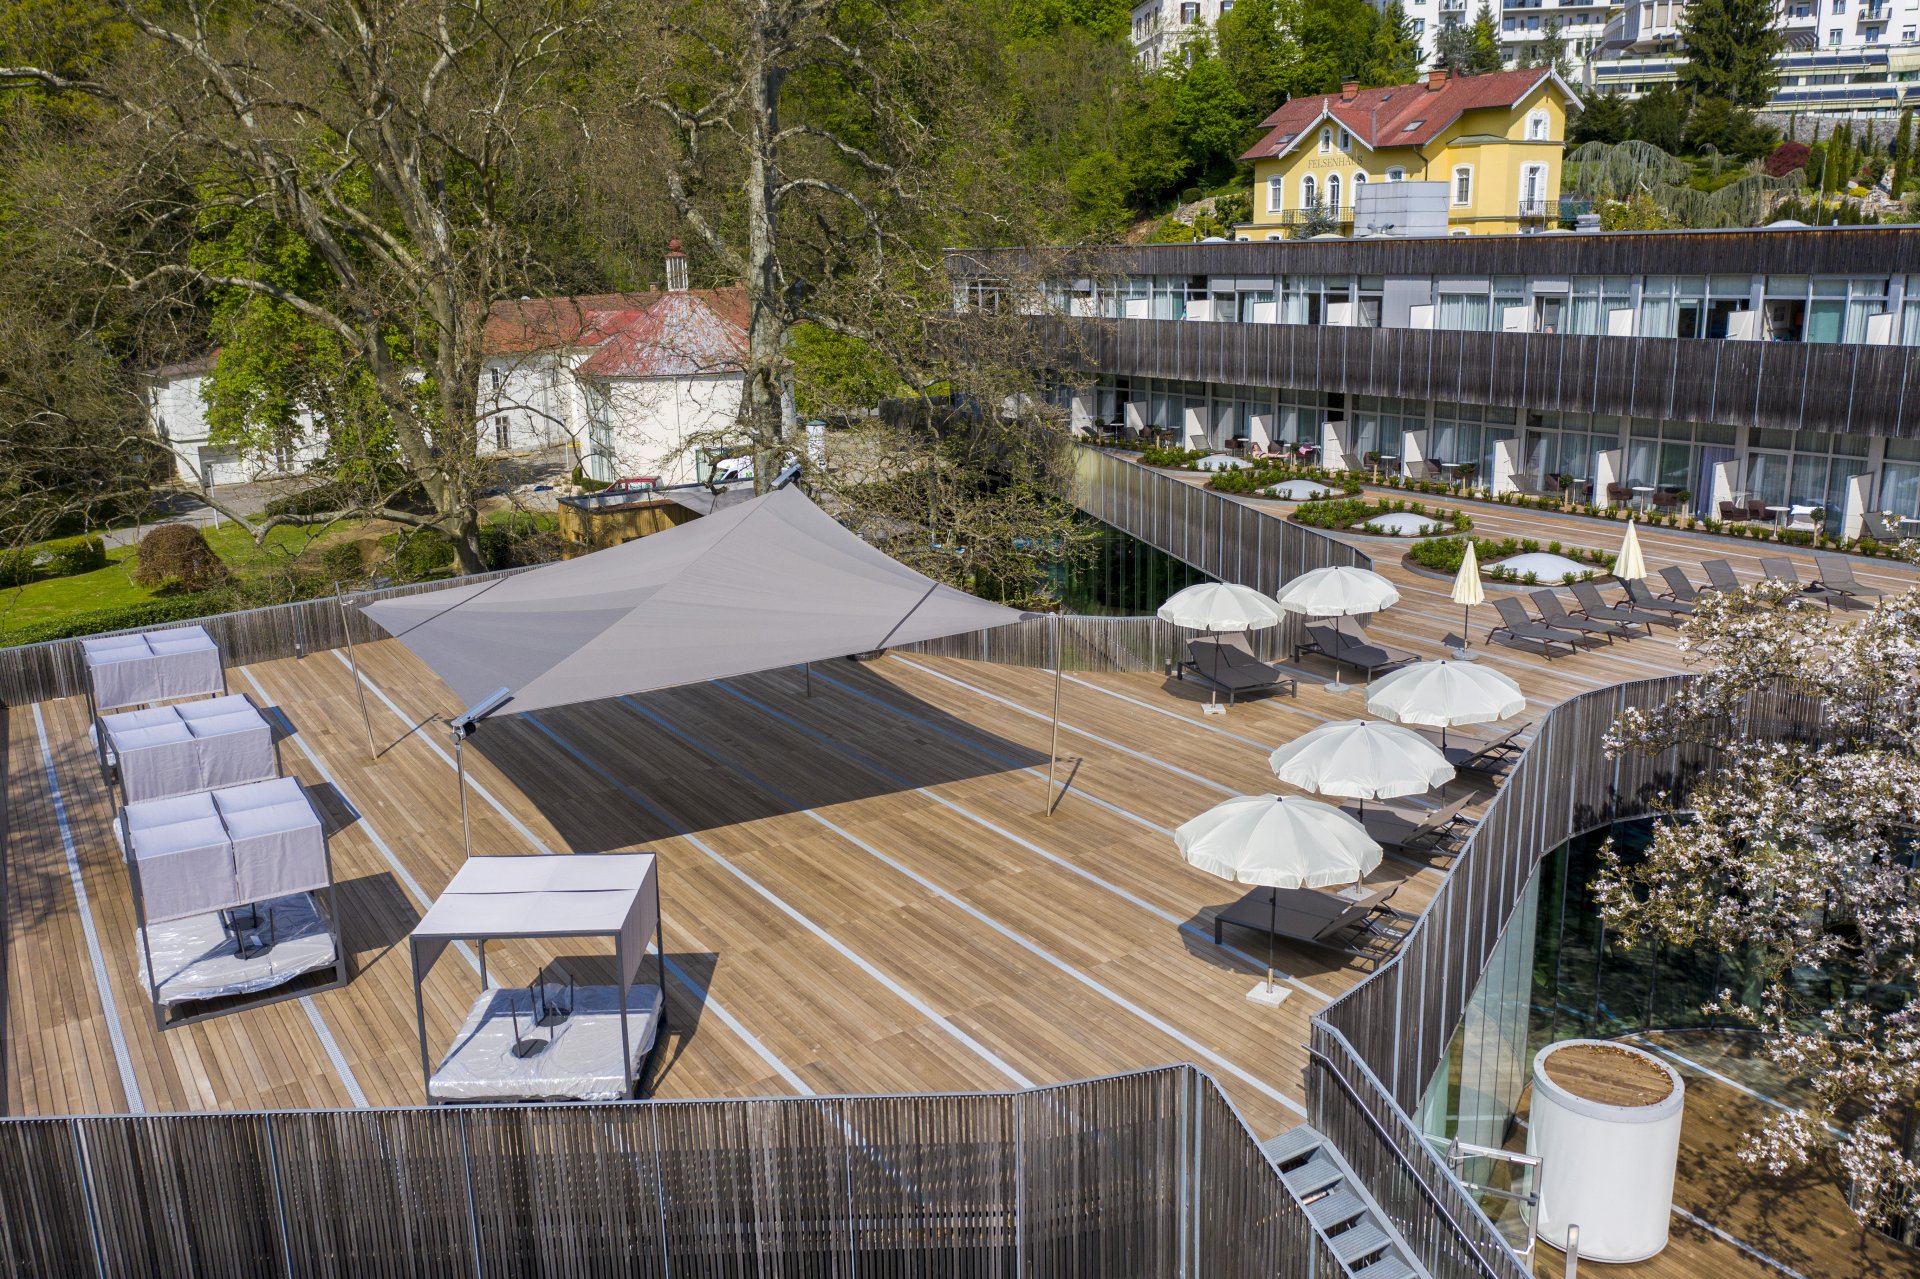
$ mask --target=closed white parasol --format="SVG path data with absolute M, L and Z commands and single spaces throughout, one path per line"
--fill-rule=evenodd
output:
M 1403 724 L 1416 724 L 1441 728 L 1444 732 L 1449 727 L 1499 721 L 1522 711 L 1527 699 L 1515 681 L 1500 672 L 1479 666 L 1446 661 L 1429 661 L 1404 667 L 1373 682 L 1368 691 L 1367 708 L 1371 714 Z
M 1630 517 L 1613 569 L 1613 575 L 1621 581 L 1645 579 L 1647 570 L 1637 534 L 1636 524 Z
M 1353 720 L 1327 723 L 1276 749 L 1269 758 L 1275 774 L 1281 781 L 1320 794 L 1365 799 L 1383 799 L 1420 793 L 1452 781 L 1456 772 L 1437 748 L 1411 730 L 1375 720 Z
M 1277 889 L 1329 886 L 1356 883 L 1381 863 L 1382 851 L 1360 822 L 1330 805 L 1298 797 L 1278 797 L 1271 794 L 1231 798 L 1181 825 L 1174 833 L 1176 846 L 1189 865 L 1227 880 Z M 1275 927 L 1270 927 L 1267 981 L 1248 995 L 1259 1002 L 1277 1004 L 1285 996 L 1274 984 L 1273 951 Z M 1271 912 L 1277 927 L 1277 893 L 1271 897 Z
M 1481 582 L 1474 541 L 1468 536 L 1460 566 L 1453 583 L 1451 599 L 1463 607 L 1463 629 L 1458 657 L 1464 661 L 1477 660 L 1470 650 L 1470 609 L 1485 602 L 1484 590 Z
M 1335 618 L 1336 651 L 1339 643 L 1341 618 L 1381 611 L 1397 603 L 1400 596 L 1391 582 L 1370 570 L 1346 566 L 1336 566 L 1312 570 L 1288 582 L 1276 598 L 1282 609 L 1310 617 Z M 1334 680 L 1325 686 L 1329 692 L 1345 692 L 1349 688 L 1339 678 L 1339 663 L 1336 656 Z
M 1248 586 L 1221 582 L 1205 582 L 1183 589 L 1167 599 L 1157 612 L 1159 618 L 1174 625 L 1208 631 L 1242 631 L 1263 629 L 1278 625 L 1284 614 L 1272 598 Z

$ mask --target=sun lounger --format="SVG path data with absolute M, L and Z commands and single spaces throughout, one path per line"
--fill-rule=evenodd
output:
M 1474 796 L 1466 795 L 1440 808 L 1429 811 L 1376 803 L 1358 811 L 1346 810 L 1363 823 L 1370 837 L 1383 846 L 1416 852 L 1433 852 L 1450 856 L 1457 853 L 1462 837 L 1461 828 L 1471 824 L 1462 811 Z
M 1581 634 L 1544 625 L 1528 616 L 1522 603 L 1513 598 L 1496 598 L 1493 602 L 1502 620 L 1487 633 L 1489 641 L 1502 637 L 1506 642 L 1517 646 L 1538 645 L 1540 652 L 1550 660 L 1554 657 L 1554 645 L 1564 646 L 1570 654 L 1593 641 Z
M 1188 643 L 1189 659 L 1176 670 L 1176 676 L 1184 679 L 1189 671 L 1197 681 L 1226 692 L 1230 704 L 1241 694 L 1284 690 L 1297 697 L 1297 679 L 1262 661 L 1253 654 L 1243 632 L 1231 632 L 1194 638 Z
M 1528 720 L 1492 740 L 1460 739 L 1456 733 L 1442 750 L 1443 757 L 1460 772 L 1474 773 L 1496 778 L 1508 770 L 1524 749 L 1517 739 L 1532 723 Z
M 1695 610 L 1693 604 L 1658 598 L 1643 580 L 1627 579 L 1623 583 L 1626 590 L 1628 606 L 1650 612 L 1666 613 L 1678 617 L 1690 616 Z
M 1870 538 L 1883 543 L 1896 543 L 1906 538 L 1884 512 L 1866 511 L 1862 514 L 1863 533 Z
M 1736 593 L 1744 589 L 1737 575 L 1729 562 L 1723 559 L 1702 561 L 1702 568 L 1714 590 L 1725 593 Z
M 1667 614 L 1649 612 L 1622 605 L 1609 604 L 1600 594 L 1598 589 L 1592 582 L 1575 582 L 1570 587 L 1578 605 L 1577 613 L 1593 620 L 1645 626 L 1649 635 L 1654 624 L 1678 627 L 1679 620 Z
M 1795 563 L 1787 557 L 1761 557 L 1761 567 L 1768 580 L 1787 584 L 1797 588 L 1803 596 L 1820 600 L 1830 609 L 1835 601 L 1848 598 L 1843 594 L 1826 588 L 1818 583 L 1810 584 L 1801 582 Z
M 1617 637 L 1632 638 L 1636 633 L 1620 626 L 1583 617 L 1577 617 L 1567 612 L 1557 594 L 1549 588 L 1530 593 L 1543 625 L 1604 638 L 1610 643 Z
M 1816 555 L 1816 561 L 1819 566 L 1819 585 L 1825 589 L 1856 598 L 1879 598 L 1887 593 L 1884 589 L 1861 582 L 1855 577 L 1851 563 L 1843 557 L 1831 555 Z
M 1690 580 L 1679 566 L 1669 566 L 1660 570 L 1663 579 L 1667 585 L 1666 598 L 1680 602 L 1697 603 L 1703 593 Z
M 1229 924 L 1350 954 L 1377 959 L 1386 956 L 1404 935 L 1404 924 L 1413 919 L 1387 905 L 1398 885 L 1350 898 L 1323 890 L 1258 888 L 1216 914 L 1214 921 L 1214 943 L 1220 944 L 1223 925 Z
M 1329 624 L 1309 623 L 1304 628 L 1305 639 L 1296 645 L 1294 656 L 1296 661 L 1305 653 L 1316 653 L 1328 657 L 1335 662 L 1363 670 L 1370 681 L 1378 670 L 1410 664 L 1420 660 L 1416 654 L 1371 642 L 1366 636 L 1364 628 L 1354 619 L 1345 619 L 1342 625 L 1360 633 L 1356 636 Z

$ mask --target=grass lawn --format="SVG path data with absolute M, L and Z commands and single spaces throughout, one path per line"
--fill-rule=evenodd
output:
M 108 566 L 85 574 L 43 579 L 0 592 L 0 632 L 72 614 L 134 604 L 153 598 L 156 593 L 135 584 L 133 577 L 137 556 L 134 547 L 110 547 Z M 298 556 L 334 532 L 350 526 L 345 522 L 323 527 L 280 526 L 269 532 L 265 546 L 258 546 L 241 527 L 226 521 L 219 529 L 205 529 L 209 544 L 238 577 L 255 577 L 290 567 Z

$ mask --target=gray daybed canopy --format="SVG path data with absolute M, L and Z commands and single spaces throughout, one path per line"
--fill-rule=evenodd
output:
M 664 960 L 659 984 L 635 986 L 635 975 L 660 931 L 657 858 L 650 854 L 573 854 L 475 857 L 465 862 L 410 935 L 424 1089 L 429 1102 L 466 1101 L 612 1100 L 629 1098 L 659 1043 L 665 1020 Z M 485 946 L 490 939 L 610 938 L 614 946 L 615 986 L 569 987 L 566 1002 L 550 997 L 544 974 L 532 990 L 489 986 Z M 459 941 L 478 942 L 481 990 L 437 1068 L 429 1055 L 423 987 L 427 975 L 448 944 Z

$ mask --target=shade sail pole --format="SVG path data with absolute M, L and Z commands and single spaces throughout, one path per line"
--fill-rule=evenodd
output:
M 456 772 L 463 836 L 463 854 L 471 856 L 470 828 L 463 748 L 464 740 L 477 729 L 481 720 L 508 702 L 512 696 L 512 689 L 502 686 L 448 722 L 455 751 Z
M 351 636 L 351 624 L 346 601 L 339 584 L 336 580 L 336 600 L 339 610 L 352 674 L 362 716 L 366 743 L 370 759 L 378 759 L 372 736 L 364 683 L 357 662 L 356 650 Z
M 1057 803 L 1055 794 L 1062 683 L 1062 657 L 1058 632 L 1059 614 L 1049 614 L 1051 658 L 1054 674 L 1049 767 L 1047 781 L 1047 801 L 1044 813 L 1050 818 L 1053 814 Z
M 463 855 L 471 856 L 471 849 L 467 789 L 464 767 L 464 741 L 467 734 L 456 727 L 452 732 L 463 839 Z

